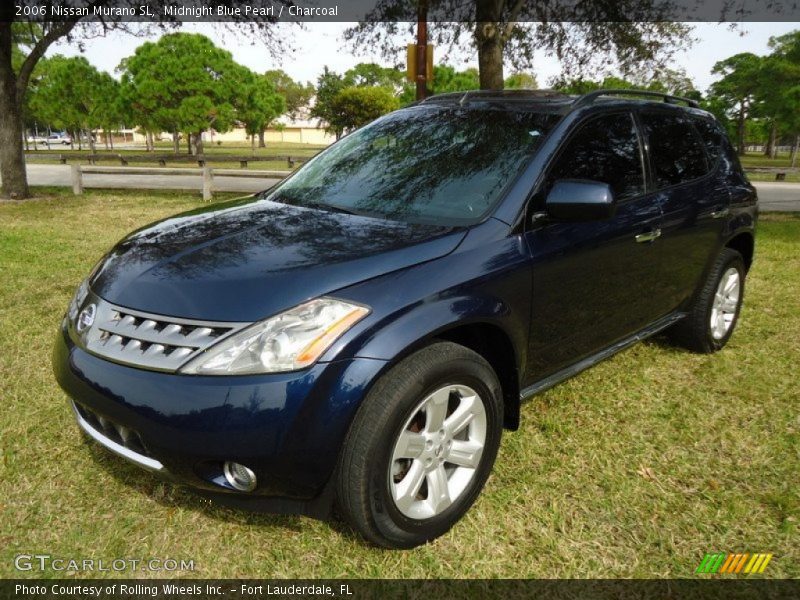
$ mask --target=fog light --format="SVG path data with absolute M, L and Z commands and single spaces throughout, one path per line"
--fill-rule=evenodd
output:
M 254 490 L 257 484 L 257 478 L 253 471 L 244 465 L 230 461 L 226 461 L 223 466 L 223 473 L 228 483 L 237 490 L 248 492 Z

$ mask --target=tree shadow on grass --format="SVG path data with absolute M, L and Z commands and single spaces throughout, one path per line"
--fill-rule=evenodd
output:
M 300 533 L 304 527 L 304 520 L 310 518 L 323 522 L 334 532 L 340 535 L 346 541 L 369 546 L 376 549 L 380 548 L 365 541 L 334 509 L 326 519 L 295 514 L 280 514 L 250 510 L 225 506 L 196 493 L 186 486 L 167 480 L 162 479 L 129 463 L 124 459 L 109 452 L 85 436 L 82 436 L 84 445 L 87 449 L 93 461 L 116 480 L 133 491 L 166 508 L 179 508 L 196 512 L 220 522 L 274 529 L 283 529 Z
M 303 518 L 299 515 L 258 512 L 224 506 L 193 492 L 189 487 L 170 481 L 162 479 L 129 463 L 125 460 L 107 451 L 83 435 L 83 443 L 95 463 L 117 481 L 137 493 L 167 508 L 179 508 L 200 513 L 214 520 L 241 525 L 286 529 L 298 532 L 303 528 Z

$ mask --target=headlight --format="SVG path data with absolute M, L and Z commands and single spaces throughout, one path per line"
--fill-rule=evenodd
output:
M 95 264 L 91 271 L 79 285 L 70 302 L 67 313 L 67 318 L 69 322 L 74 324 L 80 309 L 89 293 L 89 283 L 100 268 L 104 262 L 104 258 Z
M 305 303 L 266 320 L 255 324 L 215 345 L 182 368 L 181 373 L 210 375 L 272 373 L 298 370 L 313 364 L 336 340 L 356 323 L 369 313 L 368 308 L 339 300 L 323 297 Z
M 77 289 L 69 305 L 67 313 L 67 317 L 70 323 L 75 323 L 76 317 L 77 319 L 79 309 L 86 299 L 89 291 L 89 282 L 91 275 L 83 280 Z

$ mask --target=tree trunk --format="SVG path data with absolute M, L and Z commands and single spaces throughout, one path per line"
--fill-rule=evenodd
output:
M 0 195 L 5 198 L 23 199 L 29 197 L 29 190 L 25 165 L 23 141 L 22 121 L 16 91 L 16 78 L 12 66 L 11 58 L 12 52 L 11 31 L 11 23 L 0 23 L 0 174 L 2 178 L 2 186 L 0 190 Z
M 770 128 L 769 136 L 767 144 L 764 155 L 772 159 L 776 158 L 777 152 L 776 148 L 777 134 L 777 123 L 774 118 L 771 123 Z
M 179 146 L 180 142 L 179 137 L 179 132 L 175 131 L 172 134 L 173 146 L 174 154 L 178 155 L 180 150 Z
M 263 130 L 259 132 L 258 140 L 258 147 L 260 148 L 264 148 L 266 147 L 265 138 L 265 131 Z
M 105 150 L 108 151 L 109 149 L 109 135 L 107 131 L 103 130 L 103 139 Z
M 477 0 L 476 7 L 476 26 L 474 34 L 478 52 L 479 74 L 480 88 L 484 90 L 502 90 L 504 86 L 503 69 L 503 48 L 504 44 L 501 19 L 504 0 Z
M 737 151 L 740 156 L 745 156 L 745 106 L 744 102 L 741 102 L 738 115 L 737 138 Z
M 113 151 L 114 149 L 114 145 L 113 134 L 114 133 L 110 132 L 106 135 L 108 135 L 108 138 L 111 150 Z
M 78 149 L 80 152 L 83 148 L 82 147 L 82 136 L 81 136 L 79 131 L 75 130 L 73 130 L 73 139 L 77 138 L 78 142 Z
M 203 155 L 203 143 L 202 132 L 197 132 L 192 136 L 194 141 L 193 143 L 194 151 L 194 156 L 199 156 Z
M 490 35 L 475 35 L 478 39 L 478 52 L 479 74 L 480 89 L 485 90 L 502 90 L 504 86 L 502 41 L 497 33 L 491 34 L 491 30 L 496 28 L 494 23 L 477 23 L 478 30 L 482 29 L 484 33 L 488 32 Z
M 96 152 L 96 148 L 94 138 L 93 131 L 89 129 L 86 130 L 87 139 L 89 144 L 91 154 L 95 154 Z
M 155 147 L 154 146 L 154 136 L 152 131 L 145 131 L 146 139 L 146 152 L 154 152 Z
M 797 134 L 795 138 L 795 142 L 792 153 L 791 164 L 791 168 L 796 168 L 798 159 L 798 154 L 800 154 L 800 134 Z
M 251 135 L 251 152 L 254 157 L 255 155 L 255 143 L 256 137 L 255 135 Z
M 187 142 L 187 154 L 191 155 L 192 153 L 193 142 L 192 141 L 192 136 L 191 132 L 186 134 Z

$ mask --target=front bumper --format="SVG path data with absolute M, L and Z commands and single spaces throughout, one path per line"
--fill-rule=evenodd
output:
M 75 403 L 78 423 L 87 434 L 115 453 L 162 476 L 189 485 L 221 502 L 261 510 L 315 514 L 326 511 L 328 483 L 335 469 L 341 447 L 354 414 L 371 383 L 386 366 L 385 360 L 357 359 L 320 363 L 300 372 L 263 375 L 231 376 L 199 376 L 149 371 L 108 362 L 75 346 L 63 328 L 57 338 L 53 359 L 56 380 Z M 259 485 L 252 493 L 238 492 L 229 487 L 222 476 L 222 462 L 230 460 L 247 465 L 257 474 Z M 128 430 L 137 443 L 126 444 Z M 125 438 L 107 434 L 122 431 Z

